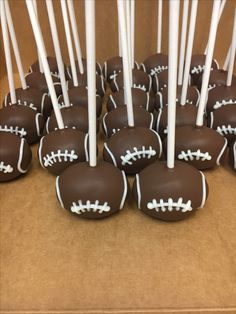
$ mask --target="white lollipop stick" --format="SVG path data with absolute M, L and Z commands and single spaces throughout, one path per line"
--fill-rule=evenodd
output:
M 27 87 L 26 81 L 21 59 L 19 51 L 19 49 L 17 41 L 14 27 L 11 14 L 9 5 L 8 0 L 5 0 L 5 10 L 7 22 L 12 44 L 15 57 L 19 74 L 21 83 L 22 89 L 26 89 Z
M 186 43 L 187 26 L 188 20 L 188 14 L 189 0 L 185 0 L 183 3 L 183 12 L 182 19 L 181 38 L 180 49 L 179 62 L 178 81 L 178 85 L 182 85 L 183 77 L 184 59 Z
M 180 6 L 179 0 L 169 1 L 169 41 L 168 48 L 169 46 L 168 67 L 168 122 L 167 145 L 167 168 L 174 168 L 175 150 L 175 132 L 176 110 L 176 99 L 177 77 L 178 50 L 178 28 L 179 22 L 179 4 Z
M 226 0 L 222 0 L 220 7 L 220 9 L 218 17 L 218 25 L 219 23 L 223 12 L 226 2 Z M 208 43 L 207 43 L 204 53 L 206 55 L 208 47 Z
M 119 56 L 122 57 L 122 53 L 121 40 L 120 30 L 119 23 L 118 24 L 118 42 L 119 52 Z
M 130 8 L 130 1 L 125 1 L 126 7 L 125 6 L 126 18 L 126 25 L 127 33 L 126 33 L 128 45 L 128 51 L 129 61 L 130 77 L 131 87 L 132 85 L 132 65 L 131 61 L 132 59 L 131 42 L 131 25 Z
M 198 0 L 193 0 L 191 6 L 191 12 L 189 25 L 188 38 L 187 44 L 185 61 L 184 72 L 182 88 L 181 94 L 181 98 L 180 102 L 182 106 L 186 104 L 187 93 L 189 82 L 189 76 L 191 63 L 191 59 L 193 47 L 194 36 L 196 21 L 198 2 Z
M 65 105 L 65 106 L 69 106 L 70 105 L 67 88 L 67 84 L 65 76 L 65 72 L 64 65 L 61 52 L 56 23 L 52 0 L 46 0 L 46 3 L 48 14 L 50 26 L 53 42 L 56 58 L 59 72 L 62 89 L 63 97 Z
M 61 113 L 59 109 L 57 98 L 51 75 L 49 66 L 48 64 L 46 51 L 43 39 L 41 30 L 34 10 L 33 2 L 30 0 L 26 0 L 26 3 L 34 35 L 37 46 L 42 63 L 43 67 L 44 73 L 52 102 L 53 107 L 59 130 L 64 128 L 64 124 L 62 118 Z
M 162 6 L 162 0 L 159 0 L 158 3 L 158 17 L 157 34 L 157 53 L 161 53 L 162 34 L 162 9 L 163 11 Z
M 0 1 L 0 9 L 1 23 L 3 40 L 5 57 L 6 63 L 7 73 L 9 86 L 10 92 L 10 96 L 11 102 L 12 104 L 16 104 L 16 95 L 15 90 L 13 73 L 11 55 L 9 41 L 9 37 L 5 12 L 5 8 L 4 1 Z
M 86 32 L 86 46 L 87 68 L 87 75 L 88 97 L 88 105 L 89 127 L 89 163 L 91 167 L 95 167 L 97 163 L 96 152 L 96 147 L 97 149 L 96 142 L 96 70 L 95 66 L 96 62 L 95 57 L 95 4 L 94 0 L 88 0 L 90 1 L 85 0 L 85 10 Z
M 81 49 L 79 36 L 76 22 L 75 13 L 74 7 L 73 0 L 67 0 L 67 2 L 69 14 L 70 21 L 72 29 L 72 32 L 74 40 L 76 52 L 79 69 L 80 73 L 82 74 L 84 73 L 84 69 L 82 59 L 82 54 Z
M 229 63 L 230 56 L 231 46 L 231 44 L 228 50 L 227 55 L 224 62 L 223 69 L 223 70 L 227 71 Z
M 227 76 L 227 80 L 226 84 L 227 86 L 231 86 L 232 82 L 233 71 L 234 67 L 235 56 L 236 48 L 236 9 L 235 7 L 234 20 L 232 36 L 231 49 L 229 63 L 228 71 Z
M 73 84 L 74 86 L 78 86 L 78 80 L 76 68 L 74 55 L 72 42 L 70 29 L 68 15 L 66 4 L 66 0 L 60 0 L 62 13 L 64 25 L 65 32 L 67 45 L 69 56 L 72 74 Z
M 40 58 L 40 55 L 38 50 L 37 48 L 38 59 L 39 65 L 39 69 L 40 73 L 43 73 L 43 69 L 42 62 Z M 35 14 L 38 21 L 38 14 L 37 5 L 37 1 L 35 0 L 33 0 L 33 3 Z
M 197 116 L 196 123 L 197 126 L 203 126 L 204 118 L 204 112 L 206 103 L 208 88 L 209 79 L 210 75 L 212 61 L 217 31 L 218 22 L 218 18 L 220 6 L 220 0 L 214 0 L 212 13 L 210 30 L 208 42 L 208 47 L 206 56 L 205 67 L 203 75 L 202 82 L 200 98 Z
M 125 17 L 125 13 L 124 4 L 123 0 L 117 0 L 118 13 L 120 32 L 121 36 L 122 50 L 123 71 L 124 81 L 124 91 L 126 95 L 127 112 L 128 122 L 128 126 L 133 127 L 134 125 L 134 119 L 133 108 L 132 99 L 130 75 L 130 71 L 129 56 L 127 38 L 127 33 Z
M 135 50 L 134 45 L 135 47 L 135 0 L 130 0 L 130 9 L 131 25 L 131 62 L 132 70 L 134 67 L 135 56 L 134 54 Z

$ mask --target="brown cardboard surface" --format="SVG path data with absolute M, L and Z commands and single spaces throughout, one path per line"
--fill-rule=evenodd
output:
M 33 146 L 34 155 L 31 170 L 26 176 L 12 182 L 0 184 L 0 313 L 7 313 L 120 313 L 124 314 L 133 313 L 236 313 L 236 185 L 235 174 L 227 164 L 214 170 L 205 172 L 210 188 L 210 194 L 206 206 L 188 220 L 176 223 L 167 223 L 154 220 L 139 212 L 130 196 L 123 211 L 109 219 L 98 221 L 92 221 L 77 219 L 61 208 L 55 196 L 55 178 L 39 167 L 36 154 L 37 145 Z M 137 57 L 140 61 L 155 50 L 155 15 L 156 2 L 151 0 L 143 1 L 137 0 Z M 109 39 L 116 37 L 116 14 L 114 10 L 114 1 L 106 0 L 96 1 L 98 16 L 98 39 L 97 50 L 98 60 L 103 60 L 116 54 L 117 45 L 108 45 Z M 14 17 L 18 24 L 17 29 L 20 47 L 23 51 L 23 59 L 26 70 L 36 57 L 36 51 L 30 32 L 23 1 L 15 0 L 11 2 Z M 232 9 L 235 1 L 229 0 L 225 9 L 219 35 L 224 33 L 224 44 L 217 43 L 216 56 L 222 65 L 230 37 L 228 31 L 232 24 Z M 199 23 L 195 51 L 204 50 L 207 31 L 203 31 L 209 21 L 211 1 L 200 1 Z M 0 100 L 8 90 L 5 77 L 0 83 Z M 39 11 L 42 19 L 45 8 L 43 2 L 39 0 Z M 83 15 L 78 9 L 83 10 L 82 1 L 76 1 L 78 13 L 83 19 Z M 48 52 L 53 54 L 49 38 L 45 32 Z M 47 29 L 47 20 L 42 25 L 44 33 Z M 65 45 L 63 45 L 65 61 L 67 61 Z M 165 37 L 163 45 L 166 51 L 167 42 Z M 167 12 L 167 4 L 164 0 L 164 11 Z M 166 32 L 167 22 L 164 18 L 164 28 Z M 100 153 L 102 145 L 102 138 L 100 134 Z M 54 1 L 55 5 L 59 8 L 58 1 Z M 81 18 L 79 26 L 83 23 Z

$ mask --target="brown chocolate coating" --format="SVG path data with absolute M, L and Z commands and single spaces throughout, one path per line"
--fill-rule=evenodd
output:
M 231 144 L 229 150 L 229 159 L 230 165 L 232 168 L 232 169 L 236 171 L 236 140 L 234 140 Z
M 98 75 L 102 75 L 102 70 L 101 66 L 99 62 L 96 62 L 96 72 Z M 70 64 L 67 68 L 67 71 L 68 79 L 72 79 L 72 74 L 71 67 Z M 87 67 L 86 58 L 82 58 L 83 68 L 84 66 L 84 72 L 88 71 L 87 70 Z M 76 59 L 75 62 L 77 73 L 78 74 L 80 73 L 78 61 Z
M 152 77 L 152 89 L 155 94 L 159 91 L 161 91 L 166 88 L 167 88 L 168 84 L 168 69 L 167 69 L 165 70 L 164 70 L 160 73 L 159 74 Z
M 88 110 L 80 106 L 73 106 L 71 107 L 65 107 L 61 109 L 61 113 L 65 128 L 69 128 L 76 129 L 80 130 L 87 134 L 88 130 Z M 57 121 L 56 120 L 55 113 L 53 112 L 51 116 L 47 119 L 46 126 L 46 132 L 49 133 L 53 131 L 58 129 Z
M 108 139 L 107 143 L 104 144 L 103 156 L 105 161 L 112 163 L 120 169 L 125 171 L 128 174 L 135 174 L 139 172 L 148 165 L 155 161 L 155 160 L 161 156 L 162 152 L 162 144 L 159 135 L 153 130 L 142 127 L 130 127 L 126 128 L 123 128 Z
M 26 75 L 26 82 L 29 87 L 32 87 L 37 89 L 43 93 L 49 93 L 48 87 L 46 81 L 44 74 L 39 72 L 32 72 Z M 59 79 L 56 77 L 52 75 L 52 79 L 54 84 L 56 95 L 58 96 L 62 94 L 61 84 Z
M 168 101 L 168 87 L 167 87 L 162 90 L 162 91 L 157 93 L 156 98 L 155 105 L 155 109 L 158 110 L 161 108 L 162 108 L 167 105 Z M 198 91 L 195 87 L 191 86 L 188 86 L 186 102 L 186 104 L 197 105 L 199 101 L 200 96 Z M 182 90 L 182 86 L 177 86 L 176 102 L 179 102 L 180 104 Z
M 146 214 L 154 218 L 166 221 L 178 221 L 187 218 L 197 211 L 197 209 L 203 207 L 208 196 L 208 185 L 204 176 L 200 171 L 191 166 L 177 160 L 173 169 L 167 168 L 166 162 L 157 161 L 143 170 L 137 175 L 133 187 L 133 194 L 140 209 Z
M 86 87 L 74 87 L 68 90 L 68 94 L 71 106 L 81 106 L 87 109 L 88 111 L 88 91 Z M 98 95 L 96 95 L 96 113 L 98 118 L 101 114 L 102 110 L 102 100 L 100 96 Z M 62 94 L 58 99 L 59 104 L 61 108 L 65 107 L 65 106 Z
M 29 144 L 37 142 L 41 137 L 44 126 L 44 120 L 42 115 L 35 110 L 29 107 L 16 105 L 13 105 L 2 108 L 0 111 L 0 131 L 10 132 L 26 139 Z
M 211 69 L 210 76 L 208 86 L 209 89 L 211 89 L 217 86 L 226 86 L 227 76 L 227 71 L 225 71 L 222 69 L 213 69 L 212 71 Z M 197 87 L 199 91 L 201 90 L 202 80 L 202 76 L 198 79 Z M 232 84 L 235 85 L 236 83 L 236 78 L 234 75 L 232 78 Z
M 210 90 L 208 94 L 207 106 L 206 107 L 207 112 L 209 112 L 215 110 L 232 103 L 236 104 L 236 85 L 233 85 L 229 86 L 218 86 Z
M 176 128 L 188 125 L 194 126 L 196 121 L 197 113 L 197 107 L 193 105 L 187 104 L 183 106 L 179 104 L 177 104 L 176 109 Z M 162 138 L 164 138 L 167 134 L 167 124 L 168 110 L 168 106 L 166 106 L 162 109 L 159 109 L 159 111 L 156 124 L 156 130 L 161 137 Z
M 151 76 L 141 70 L 134 69 L 133 71 L 132 69 L 133 79 L 133 83 L 132 87 L 140 89 L 146 92 L 150 92 L 152 83 Z M 123 76 L 123 72 L 119 72 L 117 76 L 116 75 L 110 85 L 112 91 L 115 92 L 120 90 L 123 89 L 124 85 Z
M 140 89 L 134 88 L 132 88 L 132 95 L 133 105 L 136 107 L 141 107 L 150 112 L 154 112 L 154 97 L 152 93 L 146 92 Z M 109 96 L 107 104 L 107 110 L 110 111 L 120 106 L 124 106 L 125 104 L 124 95 L 124 91 L 123 89 L 110 95 Z
M 228 140 L 228 144 L 229 144 L 234 140 L 236 139 L 236 104 L 229 104 L 211 112 L 210 113 L 208 121 L 209 128 L 210 127 L 214 129 Z
M 44 119 L 48 119 L 47 118 L 51 113 L 52 109 L 53 109 L 51 100 L 47 93 L 43 93 L 37 89 L 30 87 L 26 89 L 18 88 L 14 91 L 16 92 L 17 105 L 24 105 L 32 108 L 43 115 Z M 5 97 L 3 104 L 3 106 L 6 106 L 11 105 L 10 93 L 8 93 Z
M 116 133 L 121 129 L 128 126 L 127 110 L 126 106 L 121 106 L 110 112 L 105 114 L 103 118 L 103 129 L 106 136 L 109 137 L 115 133 Z M 144 108 L 135 107 L 133 108 L 134 116 L 134 123 L 136 127 L 140 127 L 151 128 L 153 127 L 153 119 L 154 121 L 153 115 L 144 109 Z
M 31 150 L 25 139 L 21 139 L 20 137 L 8 132 L 0 132 L 0 182 L 9 181 L 14 179 L 27 172 L 30 166 L 32 155 Z
M 164 70 L 168 68 L 168 56 L 164 54 L 160 53 L 149 56 L 146 60 L 145 58 L 144 62 L 141 65 L 141 67 L 144 71 L 152 76 L 157 75 L 163 71 Z
M 96 75 L 96 90 L 97 94 L 103 97 L 105 93 L 105 86 L 103 77 L 97 74 Z M 87 72 L 84 72 L 84 74 L 80 74 L 80 73 L 77 74 L 78 82 L 78 86 L 82 87 L 80 86 L 86 87 L 87 85 Z M 71 78 L 68 82 L 68 87 L 69 89 L 74 87 L 73 81 Z
M 88 155 L 87 142 L 88 136 L 83 132 L 79 130 L 73 129 L 66 129 L 53 131 L 45 136 L 41 138 L 38 152 L 38 156 L 40 163 L 42 167 L 47 169 L 51 173 L 57 175 L 61 174 L 65 169 L 75 163 L 82 162 L 88 160 Z
M 57 62 L 56 58 L 54 57 L 48 56 L 47 58 L 51 74 L 58 78 L 60 78 L 59 73 Z M 39 66 L 39 62 L 37 59 L 30 67 L 29 72 L 40 72 Z M 66 80 L 70 79 L 69 78 L 67 73 L 65 63 L 64 66 Z
M 205 63 L 206 55 L 202 54 L 197 54 L 192 56 L 190 69 L 191 79 L 191 85 L 197 85 L 199 80 L 203 73 L 203 71 L 205 67 Z M 217 61 L 214 59 L 212 61 L 212 69 L 219 69 Z
M 95 167 L 90 167 L 88 163 L 83 162 L 72 166 L 65 170 L 61 176 L 57 177 L 56 186 L 57 197 L 62 207 L 82 218 L 95 219 L 99 219 L 107 217 L 117 212 L 123 208 L 127 193 L 127 180 L 124 173 L 122 172 L 114 166 L 104 161 L 99 161 Z
M 202 127 L 191 126 L 187 125 L 176 129 L 175 155 L 177 160 L 185 161 L 200 170 L 212 168 L 220 164 L 224 160 L 227 144 L 227 140 L 222 136 L 214 130 L 204 126 Z M 167 144 L 166 139 L 163 143 L 164 147 L 165 152 Z

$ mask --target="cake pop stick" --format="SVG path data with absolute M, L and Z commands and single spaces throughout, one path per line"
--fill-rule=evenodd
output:
M 53 107 L 58 125 L 59 130 L 64 128 L 64 124 L 62 118 L 58 105 L 57 97 L 56 94 L 51 75 L 49 67 L 47 60 L 46 51 L 42 35 L 40 28 L 34 9 L 33 2 L 30 0 L 26 0 L 26 3 L 31 23 L 33 29 L 34 35 L 39 53 L 41 58 L 44 72 L 48 87 L 49 91 L 52 101 Z
M 11 102 L 12 104 L 16 104 L 16 97 L 14 81 L 13 73 L 11 56 L 10 49 L 9 40 L 9 36 L 7 26 L 6 16 L 5 9 L 4 1 L 1 1 L 0 4 L 1 13 L 0 11 L 1 17 L 1 23 L 3 40 L 4 46 L 4 50 L 6 63 L 8 80 L 9 85 Z
M 70 22 L 71 24 L 72 30 L 75 46 L 79 68 L 80 73 L 82 74 L 84 73 L 84 69 L 82 59 L 82 54 L 81 49 L 79 36 L 76 22 L 75 13 L 74 7 L 73 0 L 67 0 L 68 9 L 69 13 Z
M 230 53 L 229 64 L 227 78 L 226 86 L 231 86 L 232 82 L 233 73 L 235 57 L 236 47 L 236 7 L 235 9 L 234 20 L 232 36 L 231 48 Z
M 182 86 L 181 101 L 180 100 L 181 105 L 185 105 L 186 102 L 189 78 L 189 74 L 191 62 L 191 58 L 193 45 L 194 36 L 196 20 L 198 3 L 198 0 L 194 0 L 196 1 L 192 1 L 191 10 L 190 22 L 189 27 L 188 40 L 187 45 L 185 62 L 184 71 L 183 82 Z
M 129 61 L 130 63 L 132 59 L 131 52 L 132 54 L 131 45 L 131 12 L 130 1 L 125 1 L 126 20 L 127 36 L 128 47 L 129 57 Z M 131 62 L 130 65 L 132 66 Z
M 131 0 L 130 5 L 131 27 L 131 63 L 132 69 L 134 68 L 135 56 L 135 0 Z
M 188 18 L 188 14 L 189 0 L 185 0 L 183 3 L 183 9 L 182 22 L 181 37 L 180 50 L 179 61 L 178 80 L 178 85 L 182 85 L 183 78 L 184 60 L 185 51 L 186 41 L 187 30 Z
M 162 7 L 163 5 L 162 0 L 159 0 L 158 3 L 158 17 L 157 34 L 157 53 L 161 53 L 162 34 Z
M 177 75 L 178 49 L 178 36 L 179 14 L 179 1 L 172 1 L 170 4 L 169 30 L 169 41 L 168 45 L 169 45 L 168 78 L 168 123 L 167 146 L 167 168 L 174 168 L 175 150 L 175 130 L 176 108 L 176 97 Z
M 213 7 L 209 37 L 208 42 L 208 47 L 206 56 L 205 69 L 203 75 L 202 83 L 201 92 L 196 123 L 197 126 L 203 126 L 204 118 L 204 112 L 205 108 L 208 89 L 208 84 L 210 75 L 211 67 L 213 56 L 214 49 L 218 23 L 218 19 L 220 7 L 220 0 L 214 0 Z
M 43 72 L 42 60 L 40 58 L 40 54 L 38 50 L 38 49 L 37 47 L 37 51 L 39 63 L 39 69 L 40 73 L 44 73 Z M 35 14 L 38 21 L 38 14 L 37 5 L 37 1 L 35 0 L 33 0 L 33 3 Z
M 225 71 L 227 71 L 229 63 L 231 49 L 231 45 L 230 43 L 229 49 L 228 49 L 226 57 L 224 62 L 223 69 Z
M 72 73 L 73 82 L 74 86 L 78 86 L 78 80 L 76 68 L 74 55 L 72 42 L 70 29 L 68 15 L 66 4 L 66 0 L 60 0 L 62 13 L 65 31 L 66 37 L 67 46 L 69 55 L 70 62 Z
M 63 63 L 58 34 L 55 18 L 55 17 L 52 0 L 46 0 L 46 4 L 48 13 L 50 26 L 53 42 L 56 57 L 57 61 L 60 78 L 61 82 L 63 97 L 65 105 L 65 106 L 69 106 L 70 105 L 67 88 L 67 85 L 65 76 L 64 63 Z
M 20 55 L 19 50 L 18 44 L 16 38 L 15 31 L 13 23 L 9 5 L 8 0 L 5 0 L 5 9 L 7 22 L 13 48 L 16 60 L 18 70 L 20 78 L 22 89 L 26 89 L 27 87 L 24 72 Z

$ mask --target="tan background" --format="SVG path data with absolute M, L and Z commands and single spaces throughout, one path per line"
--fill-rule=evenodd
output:
M 0 310 L 2 314 L 30 313 L 70 314 L 117 313 L 121 314 L 140 313 L 144 314 L 149 313 L 236 313 L 236 218 L 235 175 L 226 162 L 222 167 L 205 172 L 210 188 L 210 193 L 206 206 L 188 220 L 176 223 L 165 223 L 151 219 L 138 211 L 130 196 L 123 211 L 110 219 L 99 221 L 88 221 L 76 218 L 61 208 L 55 196 L 55 178 L 40 168 L 36 155 L 37 145 L 33 145 L 33 165 L 28 175 L 18 180 L 0 185 L 0 246 L 1 250 L 0 271 Z M 97 57 L 100 62 L 117 53 L 115 2 L 110 0 L 105 1 L 97 0 Z M 156 0 L 137 1 L 136 44 L 138 62 L 155 51 Z M 35 45 L 23 1 L 11 1 L 18 38 L 26 70 L 36 57 Z M 224 59 L 229 43 L 234 1 L 228 1 L 221 22 L 215 56 L 220 60 Z M 208 32 L 208 24 L 211 11 L 211 1 L 201 0 L 200 4 L 195 51 L 203 52 Z M 52 53 L 52 43 L 47 29 L 48 25 L 43 1 L 38 1 L 40 5 L 40 19 L 44 32 L 48 52 Z M 83 50 L 84 50 L 83 3 L 76 1 Z M 0 100 L 8 90 L 6 78 L 0 81 Z M 164 0 L 164 34 L 167 34 L 167 4 Z M 61 19 L 58 13 L 58 25 L 62 30 Z M 164 52 L 167 48 L 165 36 L 163 42 Z M 67 61 L 66 48 L 63 44 L 64 57 Z M 54 1 L 59 14 L 59 1 Z M 64 32 L 60 34 L 64 43 Z M 101 145 L 104 139 L 100 134 Z

